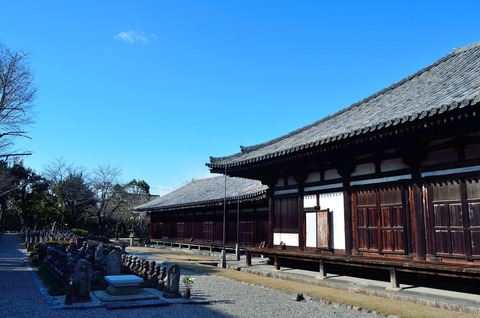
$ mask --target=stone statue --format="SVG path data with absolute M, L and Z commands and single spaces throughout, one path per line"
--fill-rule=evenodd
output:
M 97 261 L 101 261 L 104 257 L 104 249 L 103 242 L 100 242 L 95 251 L 95 260 Z
M 106 258 L 106 274 L 107 276 L 114 275 L 120 275 L 122 266 L 121 257 L 122 256 L 121 252 L 117 250 L 113 250 Z
M 75 266 L 74 273 L 73 281 L 74 295 L 74 302 L 80 302 L 91 301 L 90 293 L 93 271 L 91 263 L 84 259 L 80 259 Z
M 154 288 L 157 288 L 158 284 L 158 280 L 160 277 L 160 267 L 159 265 L 155 265 L 154 268 L 154 272 L 150 275 L 148 275 L 147 279 L 152 283 Z
M 168 298 L 178 298 L 182 297 L 180 293 L 179 292 L 180 270 L 180 269 L 179 265 L 175 264 L 171 266 L 170 266 L 168 270 L 167 279 L 167 285 L 163 297 Z
M 147 273 L 147 277 L 153 275 L 155 271 L 156 262 L 154 261 L 150 261 L 150 264 L 149 269 Z
M 165 285 L 166 277 L 166 269 L 165 267 L 161 267 L 160 270 L 160 275 L 158 276 L 157 285 L 157 289 L 161 291 L 164 290 L 166 283 Z
M 138 256 L 132 256 L 129 266 L 130 271 L 133 272 L 134 272 L 134 269 L 136 265 L 137 257 Z
M 147 278 L 149 270 L 149 265 L 150 267 L 149 261 L 145 260 L 144 259 L 142 266 L 142 267 L 139 271 L 139 276 L 140 276 L 145 279 Z

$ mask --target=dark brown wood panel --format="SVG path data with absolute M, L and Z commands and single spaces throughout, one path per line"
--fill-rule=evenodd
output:
M 407 252 L 406 235 L 407 223 L 405 206 L 401 188 L 393 188 L 389 189 L 382 189 L 363 191 L 359 191 L 355 194 L 356 200 L 355 205 L 355 225 L 357 249 L 360 251 L 379 253 L 391 253 L 404 254 Z
M 212 221 L 207 221 L 203 222 L 203 228 L 204 238 L 203 238 L 205 241 L 212 242 L 214 238 L 214 222 Z
M 275 230 L 285 230 L 298 231 L 298 200 L 295 196 L 295 198 L 283 198 L 275 200 Z
M 438 257 L 450 257 L 466 259 L 480 258 L 480 187 L 478 181 L 464 180 L 454 180 L 447 182 L 434 182 L 428 185 L 428 197 L 429 211 L 431 220 L 430 225 L 432 228 L 430 240 L 434 242 L 432 254 Z
M 330 247 L 330 231 L 329 214 L 329 210 L 325 210 L 316 213 L 317 231 L 317 247 L 323 249 L 329 249 Z
M 247 245 L 252 245 L 254 241 L 253 239 L 254 235 L 254 222 L 252 221 L 240 221 L 239 228 L 239 238 L 240 244 Z
M 176 227 L 176 237 L 180 239 L 186 238 L 185 237 L 185 223 L 183 222 L 177 222 Z

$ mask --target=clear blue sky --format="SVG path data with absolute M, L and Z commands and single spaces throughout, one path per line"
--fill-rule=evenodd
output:
M 185 181 L 210 176 L 205 164 L 210 157 L 237 154 L 240 145 L 250 146 L 273 139 L 317 120 L 366 97 L 441 58 L 454 48 L 480 41 L 480 27 L 477 16 L 480 11 L 480 0 L 432 1 L 200 1 L 9 1 L 1 0 L 0 41 L 13 49 L 22 49 L 29 53 L 39 91 L 36 103 L 37 123 L 29 129 L 32 139 L 18 144 L 34 153 L 25 162 L 39 173 L 49 161 L 59 158 L 90 169 L 107 164 L 121 167 L 123 180 L 145 179 L 155 195 L 182 185 Z

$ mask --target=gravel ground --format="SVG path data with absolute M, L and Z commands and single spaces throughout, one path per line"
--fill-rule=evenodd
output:
M 211 318 L 220 317 L 264 317 L 268 316 L 279 317 L 378 317 L 374 314 L 345 308 L 338 304 L 329 305 L 316 301 L 295 301 L 295 296 L 281 291 L 275 291 L 268 288 L 230 280 L 225 278 L 197 273 L 190 273 L 183 271 L 182 274 L 192 274 L 195 278 L 195 285 L 191 292 L 194 299 L 209 300 L 209 305 L 192 304 L 188 305 L 174 304 L 167 307 L 151 307 L 109 310 L 105 308 L 74 309 L 52 309 L 45 299 L 31 269 L 24 262 L 25 256 L 20 235 L 9 233 L 0 234 L 0 299 L 1 317 L 131 317 L 143 318 L 148 317 L 207 317 Z

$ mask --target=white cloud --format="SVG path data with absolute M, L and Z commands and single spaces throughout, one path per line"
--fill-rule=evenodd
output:
M 114 39 L 125 42 L 131 43 L 138 42 L 144 43 L 148 43 L 150 42 L 150 38 L 153 39 L 157 39 L 157 35 L 153 34 L 151 36 L 147 36 L 142 32 L 138 32 L 131 30 L 126 32 L 121 32 L 115 35 Z

